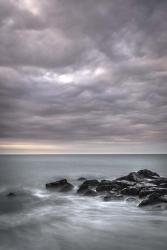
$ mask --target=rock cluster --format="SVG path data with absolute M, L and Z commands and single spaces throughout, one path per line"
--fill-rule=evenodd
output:
M 99 196 L 105 201 L 112 201 L 125 200 L 129 202 L 139 202 L 138 206 L 141 207 L 158 204 L 159 205 L 167 203 L 167 178 L 161 177 L 158 174 L 147 169 L 137 171 L 136 172 L 132 172 L 125 176 L 123 176 L 113 180 L 101 180 L 93 179 L 89 180 L 83 177 L 79 177 L 78 181 L 84 181 L 77 188 L 76 193 L 80 195 L 87 196 Z M 46 188 L 63 192 L 67 192 L 72 190 L 75 187 L 65 179 L 63 179 L 58 181 L 49 183 L 46 184 Z

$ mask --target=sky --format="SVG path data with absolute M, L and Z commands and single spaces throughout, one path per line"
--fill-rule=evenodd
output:
M 0 0 L 0 153 L 150 153 L 167 153 L 167 14 L 167 0 L 48 0 Z

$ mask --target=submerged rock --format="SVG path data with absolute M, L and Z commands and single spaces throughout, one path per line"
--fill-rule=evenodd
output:
M 89 189 L 85 190 L 86 191 L 82 194 L 85 196 L 91 196 L 92 197 L 97 196 L 97 192 L 93 190 Z
M 9 192 L 7 195 L 7 197 L 15 197 L 17 195 L 13 192 Z
M 123 200 L 124 196 L 120 194 L 108 193 L 107 195 L 103 197 L 103 200 L 106 201 L 117 201 L 120 200 L 118 201 Z
M 84 177 L 80 177 L 76 180 L 81 181 L 85 181 L 87 179 Z
M 125 200 L 128 202 L 137 202 L 139 200 L 137 198 L 133 197 L 129 197 Z
M 75 187 L 65 179 L 61 179 L 61 180 L 54 182 L 48 183 L 46 184 L 46 188 L 55 189 L 58 191 L 62 192 L 66 192 L 70 191 Z

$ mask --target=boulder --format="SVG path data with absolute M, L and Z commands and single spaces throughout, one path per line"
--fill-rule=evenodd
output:
M 97 192 L 93 190 L 89 189 L 85 190 L 86 191 L 82 194 L 85 196 L 91 196 L 92 197 L 97 196 Z
M 141 207 L 151 205 L 162 203 L 167 203 L 167 201 L 166 197 L 161 195 L 161 194 L 154 192 L 156 193 L 153 193 L 147 196 L 144 200 L 140 202 L 138 206 Z
M 7 195 L 7 197 L 15 197 L 17 195 L 13 192 L 9 192 Z
M 95 179 L 90 179 L 92 180 L 87 180 L 83 182 L 83 185 L 91 186 L 92 187 L 96 187 L 99 183 L 99 181 Z
M 166 183 L 167 185 L 167 178 L 163 177 L 159 177 L 159 178 L 154 179 L 149 182 L 156 185 L 165 184 Z
M 85 177 L 81 177 L 76 180 L 80 181 L 86 181 L 86 178 Z
M 126 202 L 137 202 L 139 200 L 134 197 L 128 197 L 126 200 Z
M 110 183 L 106 184 L 101 183 L 96 187 L 96 191 L 100 193 L 105 192 L 106 192 L 110 191 L 114 189 L 115 190 L 119 190 L 120 188 L 120 186 L 114 183 Z
M 160 177 L 159 174 L 155 173 L 157 172 L 151 172 L 153 171 L 146 169 L 142 169 L 144 170 L 140 170 L 136 173 L 142 178 L 155 178 Z
M 167 194 L 167 188 L 153 187 L 149 188 L 145 187 L 147 188 L 143 188 L 139 193 L 139 197 L 141 198 L 153 193 L 157 193 L 161 195 L 163 195 Z
M 46 184 L 46 188 L 53 189 L 62 192 L 66 192 L 70 191 L 75 187 L 65 179 L 60 179 L 62 180 L 59 180 L 55 182 L 48 183 Z
M 123 200 L 124 196 L 120 194 L 118 194 L 108 193 L 107 195 L 103 197 L 103 200 L 106 201 L 117 201 L 120 200 L 118 201 Z
M 96 186 L 96 191 L 99 192 L 112 191 L 110 190 L 115 191 L 119 191 L 123 189 L 124 188 L 135 185 L 135 183 L 133 182 L 128 181 L 124 180 L 119 180 L 118 179 L 111 181 L 105 180 L 101 181 L 97 187 Z
M 83 184 L 80 185 L 77 191 L 77 193 L 84 193 L 89 190 L 89 186 L 88 185 L 83 183 Z
M 139 174 L 135 172 L 132 172 L 127 175 L 116 179 L 119 180 L 124 180 L 134 182 L 138 182 L 142 181 L 142 180 Z
M 139 194 L 140 188 L 136 187 L 129 187 L 125 188 L 121 190 L 121 194 L 126 195 L 130 195 L 135 196 Z

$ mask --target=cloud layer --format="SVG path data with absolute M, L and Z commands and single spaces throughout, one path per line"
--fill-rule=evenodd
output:
M 164 151 L 164 147 L 167 137 L 167 49 L 167 20 L 166 16 L 167 2 L 162 0 L 134 1 L 136 0 L 83 0 L 55 0 L 39 1 L 35 0 L 13 1 L 0 0 L 0 7 L 0 133 L 1 143 L 21 141 L 27 142 L 32 141 L 58 145 L 75 144 L 84 145 L 81 151 L 91 149 L 92 145 L 101 145 L 109 151 L 111 145 L 121 145 L 121 152 L 123 152 L 122 145 L 128 146 L 140 143 L 144 145 L 162 145 L 159 151 Z

